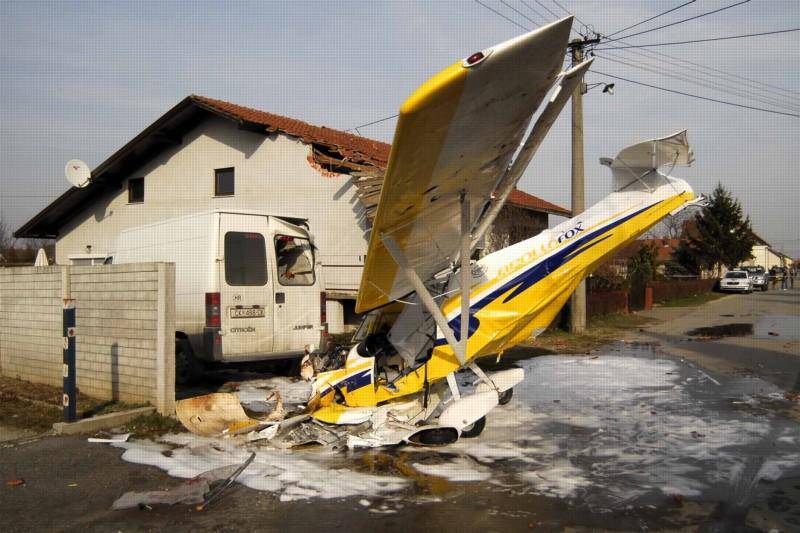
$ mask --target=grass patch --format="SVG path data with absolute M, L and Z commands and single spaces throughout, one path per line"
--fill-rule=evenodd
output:
M 177 433 L 185 431 L 181 423 L 175 418 L 163 416 L 157 413 L 152 413 L 147 415 L 143 415 L 131 421 L 124 426 L 123 430 L 139 438 L 154 438 L 169 433 Z
M 0 377 L 0 425 L 4 425 L 41 432 L 51 429 L 53 423 L 63 421 L 62 392 L 61 388 L 4 377 Z M 78 420 L 98 415 L 127 410 L 142 406 L 139 404 L 131 404 L 94 398 L 78 392 L 77 409 Z
M 656 305 L 663 307 L 695 307 L 721 298 L 726 295 L 722 293 L 718 293 L 710 292 L 709 293 L 699 294 L 671 299 L 659 303 Z
M 604 345 L 621 339 L 627 331 L 652 323 L 653 319 L 634 314 L 610 314 L 590 318 L 584 334 L 575 335 L 559 328 L 551 328 L 535 339 L 525 344 L 553 353 L 587 353 Z

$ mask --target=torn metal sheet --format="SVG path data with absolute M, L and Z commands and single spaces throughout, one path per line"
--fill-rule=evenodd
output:
M 176 401 L 176 415 L 185 428 L 193 433 L 203 436 L 213 436 L 225 433 L 238 433 L 244 430 L 257 428 L 262 422 L 247 415 L 241 405 L 238 394 L 234 393 L 215 393 L 207 395 Z
M 157 504 L 174 505 L 179 503 L 188 504 L 202 504 L 206 494 L 210 489 L 209 481 L 201 478 L 195 478 L 171 490 L 162 491 L 130 492 L 125 493 L 112 504 L 112 510 L 118 510 L 136 508 L 142 505 L 153 505 Z

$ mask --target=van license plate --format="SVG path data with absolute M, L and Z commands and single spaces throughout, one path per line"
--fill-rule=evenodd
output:
M 265 316 L 265 308 L 230 308 L 230 318 L 256 318 Z

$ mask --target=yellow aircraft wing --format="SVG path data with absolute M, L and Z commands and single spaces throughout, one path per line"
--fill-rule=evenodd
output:
M 460 197 L 463 192 L 470 201 L 470 222 L 477 221 L 520 143 L 532 117 L 560 72 L 573 18 L 568 17 L 478 53 L 441 71 L 416 90 L 401 107 L 360 286 L 356 310 L 363 313 L 399 298 L 415 290 L 399 270 L 384 244 L 383 237 L 392 237 L 420 279 L 427 281 L 456 261 L 460 245 Z

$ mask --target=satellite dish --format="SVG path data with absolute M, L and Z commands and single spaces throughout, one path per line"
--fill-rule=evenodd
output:
M 83 188 L 89 183 L 91 176 L 91 172 L 87 164 L 80 160 L 75 159 L 67 162 L 65 169 L 65 175 L 67 180 L 74 186 L 79 188 Z

